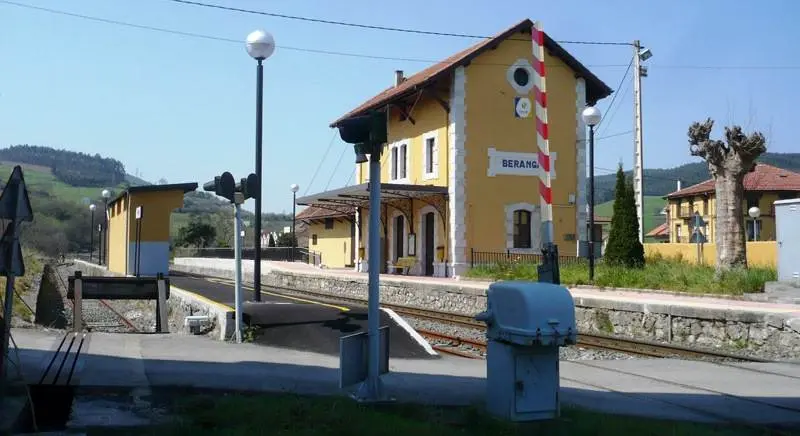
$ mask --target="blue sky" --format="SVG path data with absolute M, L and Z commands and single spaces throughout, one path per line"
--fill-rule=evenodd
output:
M 242 43 L 196 38 L 91 21 L 0 3 L 0 146 L 22 143 L 53 146 L 114 157 L 149 181 L 204 182 L 226 169 L 241 178 L 251 171 L 254 154 L 255 63 L 246 53 L 243 40 L 250 31 L 261 28 L 273 33 L 278 49 L 265 63 L 264 179 L 265 211 L 291 211 L 290 183 L 300 184 L 300 194 L 335 188 L 351 181 L 353 154 L 327 125 L 340 115 L 391 84 L 395 68 L 413 73 L 429 65 L 423 62 L 369 59 L 307 52 L 296 48 L 437 61 L 476 42 L 472 39 L 365 30 L 181 5 L 163 0 L 15 0 L 19 3 L 143 25 L 228 38 Z M 676 0 L 668 2 L 586 1 L 556 2 L 461 0 L 456 8 L 451 1 L 207 0 L 211 3 L 278 13 L 378 25 L 490 36 L 525 18 L 539 19 L 555 40 L 626 41 L 638 39 L 654 52 L 643 87 L 645 166 L 663 168 L 690 162 L 685 136 L 689 123 L 710 116 L 722 124 L 732 122 L 767 133 L 770 152 L 799 152 L 800 146 L 793 136 L 792 105 L 800 95 L 793 80 L 800 72 L 800 31 L 791 18 L 800 16 L 800 4 L 791 0 L 740 1 Z M 597 136 L 629 132 L 633 126 L 631 82 L 617 89 L 632 53 L 629 47 L 564 44 L 566 48 L 620 94 Z M 634 145 L 630 133 L 599 141 L 596 148 L 596 167 L 613 169 L 620 160 L 630 169 Z M 598 105 L 607 112 L 611 96 Z M 322 165 L 312 185 L 312 175 Z

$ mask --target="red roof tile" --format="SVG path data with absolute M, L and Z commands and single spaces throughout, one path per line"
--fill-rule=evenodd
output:
M 744 187 L 745 191 L 795 191 L 800 192 L 800 174 L 763 163 L 757 163 L 754 170 L 746 175 L 744 179 Z M 668 198 L 679 198 L 694 195 L 710 193 L 715 191 L 715 184 L 713 178 L 689 187 L 671 193 L 666 196 Z
M 316 220 L 328 218 L 334 218 L 338 217 L 351 216 L 355 213 L 355 209 L 353 209 L 348 213 L 323 208 L 314 206 L 309 206 L 297 214 L 296 220 Z M 350 207 L 344 206 L 340 206 L 345 210 L 351 209 Z
M 646 236 L 650 237 L 667 236 L 669 235 L 669 227 L 667 223 L 663 223 L 653 229 L 644 236 Z
M 343 120 L 364 114 L 371 110 L 377 109 L 414 93 L 458 67 L 467 63 L 488 49 L 492 48 L 510 36 L 521 31 L 530 31 L 533 25 L 532 20 L 526 19 L 489 39 L 476 44 L 449 57 L 407 78 L 397 86 L 389 88 L 378 94 L 333 122 L 330 127 L 335 127 Z M 594 102 L 611 94 L 613 90 L 609 87 L 557 43 L 545 34 L 545 47 L 553 55 L 558 57 L 574 70 L 581 77 L 585 77 L 587 88 L 587 98 L 588 102 Z

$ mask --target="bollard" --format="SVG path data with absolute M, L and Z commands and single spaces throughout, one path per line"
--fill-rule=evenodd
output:
M 73 307 L 73 332 L 79 332 L 83 330 L 82 321 L 82 271 L 75 271 Z

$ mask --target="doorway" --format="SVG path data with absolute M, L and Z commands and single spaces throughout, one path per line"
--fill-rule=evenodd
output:
M 424 274 L 427 276 L 432 276 L 434 272 L 434 268 L 435 238 L 434 239 L 435 231 L 435 217 L 433 212 L 429 212 L 424 215 L 423 223 L 424 231 L 423 254 L 424 252 Z
M 394 230 L 395 260 L 404 257 L 404 215 L 398 215 L 394 221 Z

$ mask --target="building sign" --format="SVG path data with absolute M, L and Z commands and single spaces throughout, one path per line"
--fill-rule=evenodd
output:
M 515 118 L 529 118 L 531 114 L 531 107 L 532 107 L 530 99 L 526 97 L 514 97 L 515 113 Z
M 487 174 L 490 178 L 499 175 L 510 175 L 539 177 L 541 173 L 541 169 L 537 153 L 508 152 L 498 151 L 491 146 L 488 150 L 489 158 L 489 165 Z M 556 179 L 555 165 L 557 153 L 551 152 L 551 178 Z

